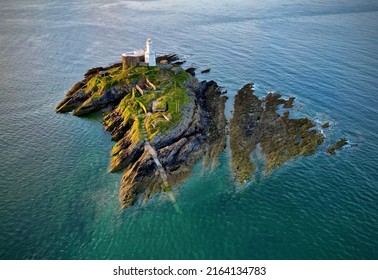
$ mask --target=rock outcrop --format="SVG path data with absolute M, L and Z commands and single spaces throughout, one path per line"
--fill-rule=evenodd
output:
M 188 83 L 188 93 L 190 96 L 190 101 L 183 109 L 183 118 L 177 125 L 166 132 L 157 135 L 150 141 L 157 152 L 158 159 L 166 172 L 169 186 L 173 187 L 186 178 L 191 174 L 192 165 L 205 155 L 206 158 L 206 165 L 209 166 L 216 161 L 220 153 L 224 150 L 226 141 L 225 134 L 225 130 L 226 120 L 224 114 L 224 106 L 226 98 L 221 92 L 217 84 L 213 81 L 209 82 L 204 81 L 200 83 L 194 79 L 190 79 Z M 164 183 L 161 178 L 151 154 L 143 148 L 143 140 L 139 141 L 135 146 L 130 147 L 130 136 L 127 132 L 121 142 L 122 148 L 118 149 L 125 152 L 118 158 L 113 170 L 117 170 L 121 168 L 126 168 L 122 181 L 120 189 L 120 196 L 123 207 L 127 207 L 135 203 L 140 195 L 143 200 L 149 199 L 153 195 L 163 190 Z
M 251 154 L 259 144 L 261 148 L 261 152 L 266 158 L 266 173 L 270 173 L 275 168 L 289 160 L 302 155 L 312 155 L 316 150 L 317 146 L 323 143 L 324 137 L 318 130 L 314 129 L 315 125 L 312 121 L 306 118 L 294 119 L 289 118 L 289 110 L 281 115 L 276 112 L 280 104 L 284 108 L 291 108 L 293 105 L 294 98 L 282 99 L 280 93 L 270 93 L 266 96 L 259 99 L 254 93 L 252 84 L 246 84 L 238 93 L 235 98 L 234 111 L 230 124 L 230 128 L 232 160 L 232 166 L 238 182 L 241 183 L 252 178 L 252 174 L 256 167 L 255 163 L 251 161 Z
M 133 72 L 125 73 L 118 69 L 120 65 L 107 68 L 94 68 L 88 71 L 82 81 L 77 83 L 67 94 L 65 99 L 57 106 L 57 112 L 64 112 L 73 111 L 73 114 L 79 116 L 98 111 L 104 108 L 109 108 L 103 119 L 105 129 L 110 132 L 112 140 L 116 141 L 111 153 L 110 172 L 125 170 L 120 188 L 120 198 L 122 207 L 129 207 L 141 199 L 146 200 L 152 197 L 156 193 L 169 190 L 191 174 L 192 165 L 204 156 L 207 168 L 216 165 L 219 154 L 224 150 L 226 143 L 224 107 L 226 100 L 216 82 L 199 81 L 182 71 L 181 77 L 164 68 L 157 70 L 151 74 L 149 68 L 137 69 Z M 146 119 L 155 115 L 147 112 L 149 106 L 141 102 L 148 100 L 148 95 L 160 98 L 164 97 L 163 91 L 170 91 L 166 88 L 157 90 L 137 96 L 133 87 L 137 84 L 143 87 L 148 75 L 152 75 L 161 85 L 170 84 L 174 90 L 179 90 L 177 83 L 183 77 L 187 77 L 181 90 L 185 91 L 181 108 L 178 104 L 175 112 L 171 107 L 170 112 L 162 113 L 154 113 L 157 115 L 161 114 L 168 120 L 172 119 L 171 113 L 178 120 L 165 130 L 158 131 L 151 135 L 147 135 Z M 99 71 L 111 71 L 110 77 L 98 78 Z M 177 56 L 164 56 L 165 60 L 171 61 L 176 60 Z M 154 158 L 150 150 L 156 151 Z M 161 120 L 156 117 L 156 123 Z M 181 111 L 178 117 L 177 110 Z M 170 76 L 173 80 L 169 82 Z M 122 81 L 119 77 L 124 77 Z
M 106 71 L 114 68 L 121 67 L 122 63 L 116 63 L 106 67 L 98 67 L 88 70 L 84 77 L 82 81 L 76 83 L 68 92 L 64 100 L 60 102 L 56 108 L 56 111 L 62 113 L 67 112 L 74 111 L 74 115 L 84 115 L 98 110 L 116 102 L 120 101 L 130 89 L 130 87 L 123 85 L 109 89 L 110 90 L 103 90 L 100 94 L 96 94 L 97 87 L 94 87 L 88 90 L 88 83 L 94 78 L 98 75 L 99 71 Z
M 342 148 L 344 146 L 348 144 L 348 140 L 344 138 L 342 138 L 333 145 L 327 149 L 327 153 L 333 155 L 337 154 L 336 153 L 336 150 L 338 150 Z

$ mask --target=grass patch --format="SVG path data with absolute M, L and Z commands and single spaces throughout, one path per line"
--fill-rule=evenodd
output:
M 182 119 L 182 109 L 188 103 L 190 99 L 186 92 L 185 82 L 189 79 L 190 75 L 183 70 L 176 74 L 169 70 L 163 69 L 156 67 L 143 67 L 135 66 L 124 70 L 120 67 L 115 67 L 108 70 L 108 76 L 102 77 L 96 75 L 88 81 L 86 91 L 87 93 L 92 92 L 92 100 L 100 97 L 102 93 L 117 85 L 134 84 L 139 80 L 147 79 L 153 83 L 160 91 L 148 90 L 144 90 L 145 94 L 141 95 L 133 87 L 132 94 L 127 95 L 122 99 L 117 108 L 123 118 L 123 124 L 132 123 L 131 131 L 135 136 L 133 142 L 142 138 L 142 128 L 144 124 L 144 117 L 146 117 L 146 133 L 151 140 L 157 133 L 166 131 L 170 129 Z M 156 100 L 160 101 L 162 106 L 167 107 L 167 111 L 163 113 L 154 113 L 147 115 L 152 109 L 152 102 Z

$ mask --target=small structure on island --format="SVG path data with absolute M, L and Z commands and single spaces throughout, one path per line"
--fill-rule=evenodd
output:
M 160 101 L 156 100 L 152 102 L 152 111 L 153 113 L 160 112 L 166 112 L 168 109 L 167 103 L 164 101 Z
M 171 114 L 167 113 L 169 114 L 165 113 L 163 113 L 163 117 L 164 117 L 167 122 L 168 120 L 168 122 L 172 120 L 172 118 Z
M 143 95 L 144 95 L 144 92 L 142 88 L 137 85 L 135 87 L 140 94 Z
M 156 54 L 152 47 L 152 41 L 151 37 L 147 37 L 146 43 L 145 50 L 140 50 L 124 53 L 122 55 L 122 65 L 124 70 L 130 67 L 138 65 L 143 66 L 156 66 Z
M 139 51 L 135 51 L 124 53 L 122 55 L 122 66 L 124 70 L 133 66 L 139 65 L 140 62 L 144 62 L 144 51 L 142 50 L 137 50 Z
M 105 70 L 100 70 L 98 73 L 99 76 L 101 77 L 105 77 L 109 75 L 109 73 Z

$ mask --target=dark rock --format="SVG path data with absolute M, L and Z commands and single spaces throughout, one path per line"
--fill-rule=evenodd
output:
M 284 103 L 283 108 L 292 108 L 294 103 L 295 97 L 289 97 L 289 99 L 283 103 L 283 105 Z
M 96 96 L 96 98 L 89 98 L 77 108 L 74 110 L 73 114 L 77 116 L 79 116 L 99 111 L 99 110 L 108 106 L 111 105 L 117 104 L 129 91 L 130 90 L 125 88 L 119 87 L 112 87 L 112 88 L 108 90 L 101 93 L 100 96 Z
M 87 71 L 84 75 L 85 78 L 87 78 L 97 74 L 99 71 L 103 71 L 105 69 L 102 67 L 94 67 L 96 68 L 92 68 Z
M 159 63 L 163 60 L 165 60 L 169 63 L 171 64 L 172 63 L 180 59 L 179 58 L 176 54 L 168 54 L 166 55 L 159 56 L 156 58 L 156 62 Z
M 252 174 L 256 167 L 255 163 L 251 161 L 251 155 L 258 145 L 261 147 L 261 152 L 266 156 L 266 173 L 270 173 L 275 168 L 281 165 L 285 162 L 301 155 L 310 155 L 314 153 L 318 145 L 323 142 L 324 137 L 315 130 L 309 130 L 316 125 L 307 118 L 295 119 L 289 119 L 289 112 L 279 115 L 277 112 L 278 105 L 283 104 L 287 106 L 292 105 L 294 99 L 284 100 L 279 93 L 268 93 L 268 95 L 260 99 L 254 95 L 252 84 L 246 84 L 238 93 L 235 97 L 234 109 L 234 113 L 230 123 L 230 140 L 232 156 L 232 167 L 234 171 L 238 182 L 241 183 L 252 178 Z
M 126 93 L 129 88 L 128 87 L 114 88 L 100 94 L 99 100 L 95 99 L 91 99 L 94 93 L 92 89 L 92 91 L 86 91 L 88 81 L 94 77 L 100 71 L 106 71 L 113 68 L 120 67 L 122 63 L 116 63 L 105 68 L 103 67 L 96 67 L 89 70 L 86 73 L 83 80 L 75 84 L 68 92 L 66 96 L 62 102 L 60 102 L 56 108 L 56 112 L 62 113 L 66 112 L 73 111 L 75 115 L 82 115 L 94 112 L 106 107 L 112 105 L 120 100 Z
M 226 97 L 215 81 L 199 81 L 194 78 L 187 78 L 181 67 L 177 66 L 169 69 L 159 67 L 149 70 L 161 72 L 146 72 L 147 75 L 158 76 L 166 82 L 164 73 L 169 73 L 169 78 L 177 80 L 188 79 L 183 86 L 189 96 L 180 110 L 181 118 L 166 130 L 156 131 L 147 136 L 146 115 L 144 113 L 150 105 L 141 103 L 132 87 L 137 85 L 145 89 L 146 78 L 140 77 L 138 73 L 120 72 L 121 62 L 104 68 L 98 67 L 88 70 L 83 79 L 72 87 L 64 99 L 56 108 L 57 112 L 65 112 L 73 110 L 73 114 L 79 116 L 109 108 L 112 108 L 104 115 L 103 123 L 106 130 L 110 132 L 112 140 L 116 141 L 111 153 L 110 173 L 125 169 L 120 188 L 121 207 L 128 207 L 140 201 L 149 199 L 156 193 L 169 190 L 190 175 L 193 164 L 203 157 L 207 168 L 217 165 L 219 156 L 223 152 L 226 145 L 226 119 L 224 113 Z M 294 98 L 282 99 L 280 93 L 270 93 L 264 98 L 260 99 L 253 94 L 253 84 L 246 84 L 235 97 L 235 110 L 230 126 L 230 131 L 233 168 L 239 182 L 250 178 L 255 166 L 250 160 L 250 155 L 259 143 L 263 153 L 267 155 L 267 173 L 284 162 L 299 155 L 312 154 L 319 143 L 323 142 L 323 137 L 313 130 L 314 125 L 309 119 L 289 119 L 288 111 L 282 115 L 277 114 L 277 106 L 281 104 L 286 108 L 292 108 Z M 171 63 L 179 59 L 176 55 L 159 56 L 157 62 L 165 60 Z M 94 76 L 100 71 L 109 71 L 109 77 Z M 196 69 L 192 67 L 185 70 L 194 77 Z M 138 104 L 137 109 L 130 110 L 130 104 Z M 169 71 L 176 71 L 180 76 L 172 75 Z M 153 121 L 158 121 L 161 116 L 157 116 Z M 206 68 L 202 74 L 211 70 Z M 178 65 L 183 61 L 177 61 Z M 148 97 L 157 98 L 152 95 Z
M 195 76 L 195 72 L 196 68 L 192 67 L 189 68 L 185 70 L 185 71 L 190 74 L 194 77 Z
M 180 66 L 186 62 L 187 61 L 183 60 L 181 61 L 177 61 L 172 63 L 173 66 Z
M 330 155 L 334 155 L 336 154 L 336 150 L 340 149 L 344 146 L 348 144 L 348 143 L 347 139 L 343 138 L 338 141 L 332 146 L 327 149 L 327 153 L 332 154 Z

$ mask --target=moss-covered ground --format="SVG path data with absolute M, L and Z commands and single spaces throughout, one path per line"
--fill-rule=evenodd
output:
M 152 139 L 154 135 L 160 132 L 165 132 L 180 121 L 182 117 L 182 109 L 190 100 L 186 91 L 185 82 L 189 79 L 190 75 L 183 70 L 176 74 L 168 69 L 161 69 L 157 67 L 141 67 L 137 66 L 124 70 L 120 67 L 115 67 L 107 70 L 107 76 L 103 77 L 95 75 L 86 83 L 85 93 L 92 93 L 91 99 L 94 100 L 99 97 L 112 87 L 119 86 L 128 86 L 130 92 L 121 100 L 117 108 L 123 119 L 123 124 L 132 123 L 131 131 L 133 136 L 133 142 L 139 140 L 142 136 L 142 128 L 145 127 L 148 138 Z M 165 104 L 167 109 L 165 112 L 152 112 L 152 101 L 160 101 L 161 104 Z M 134 88 L 136 84 L 143 88 L 143 94 Z M 152 82 L 154 89 L 147 84 Z

